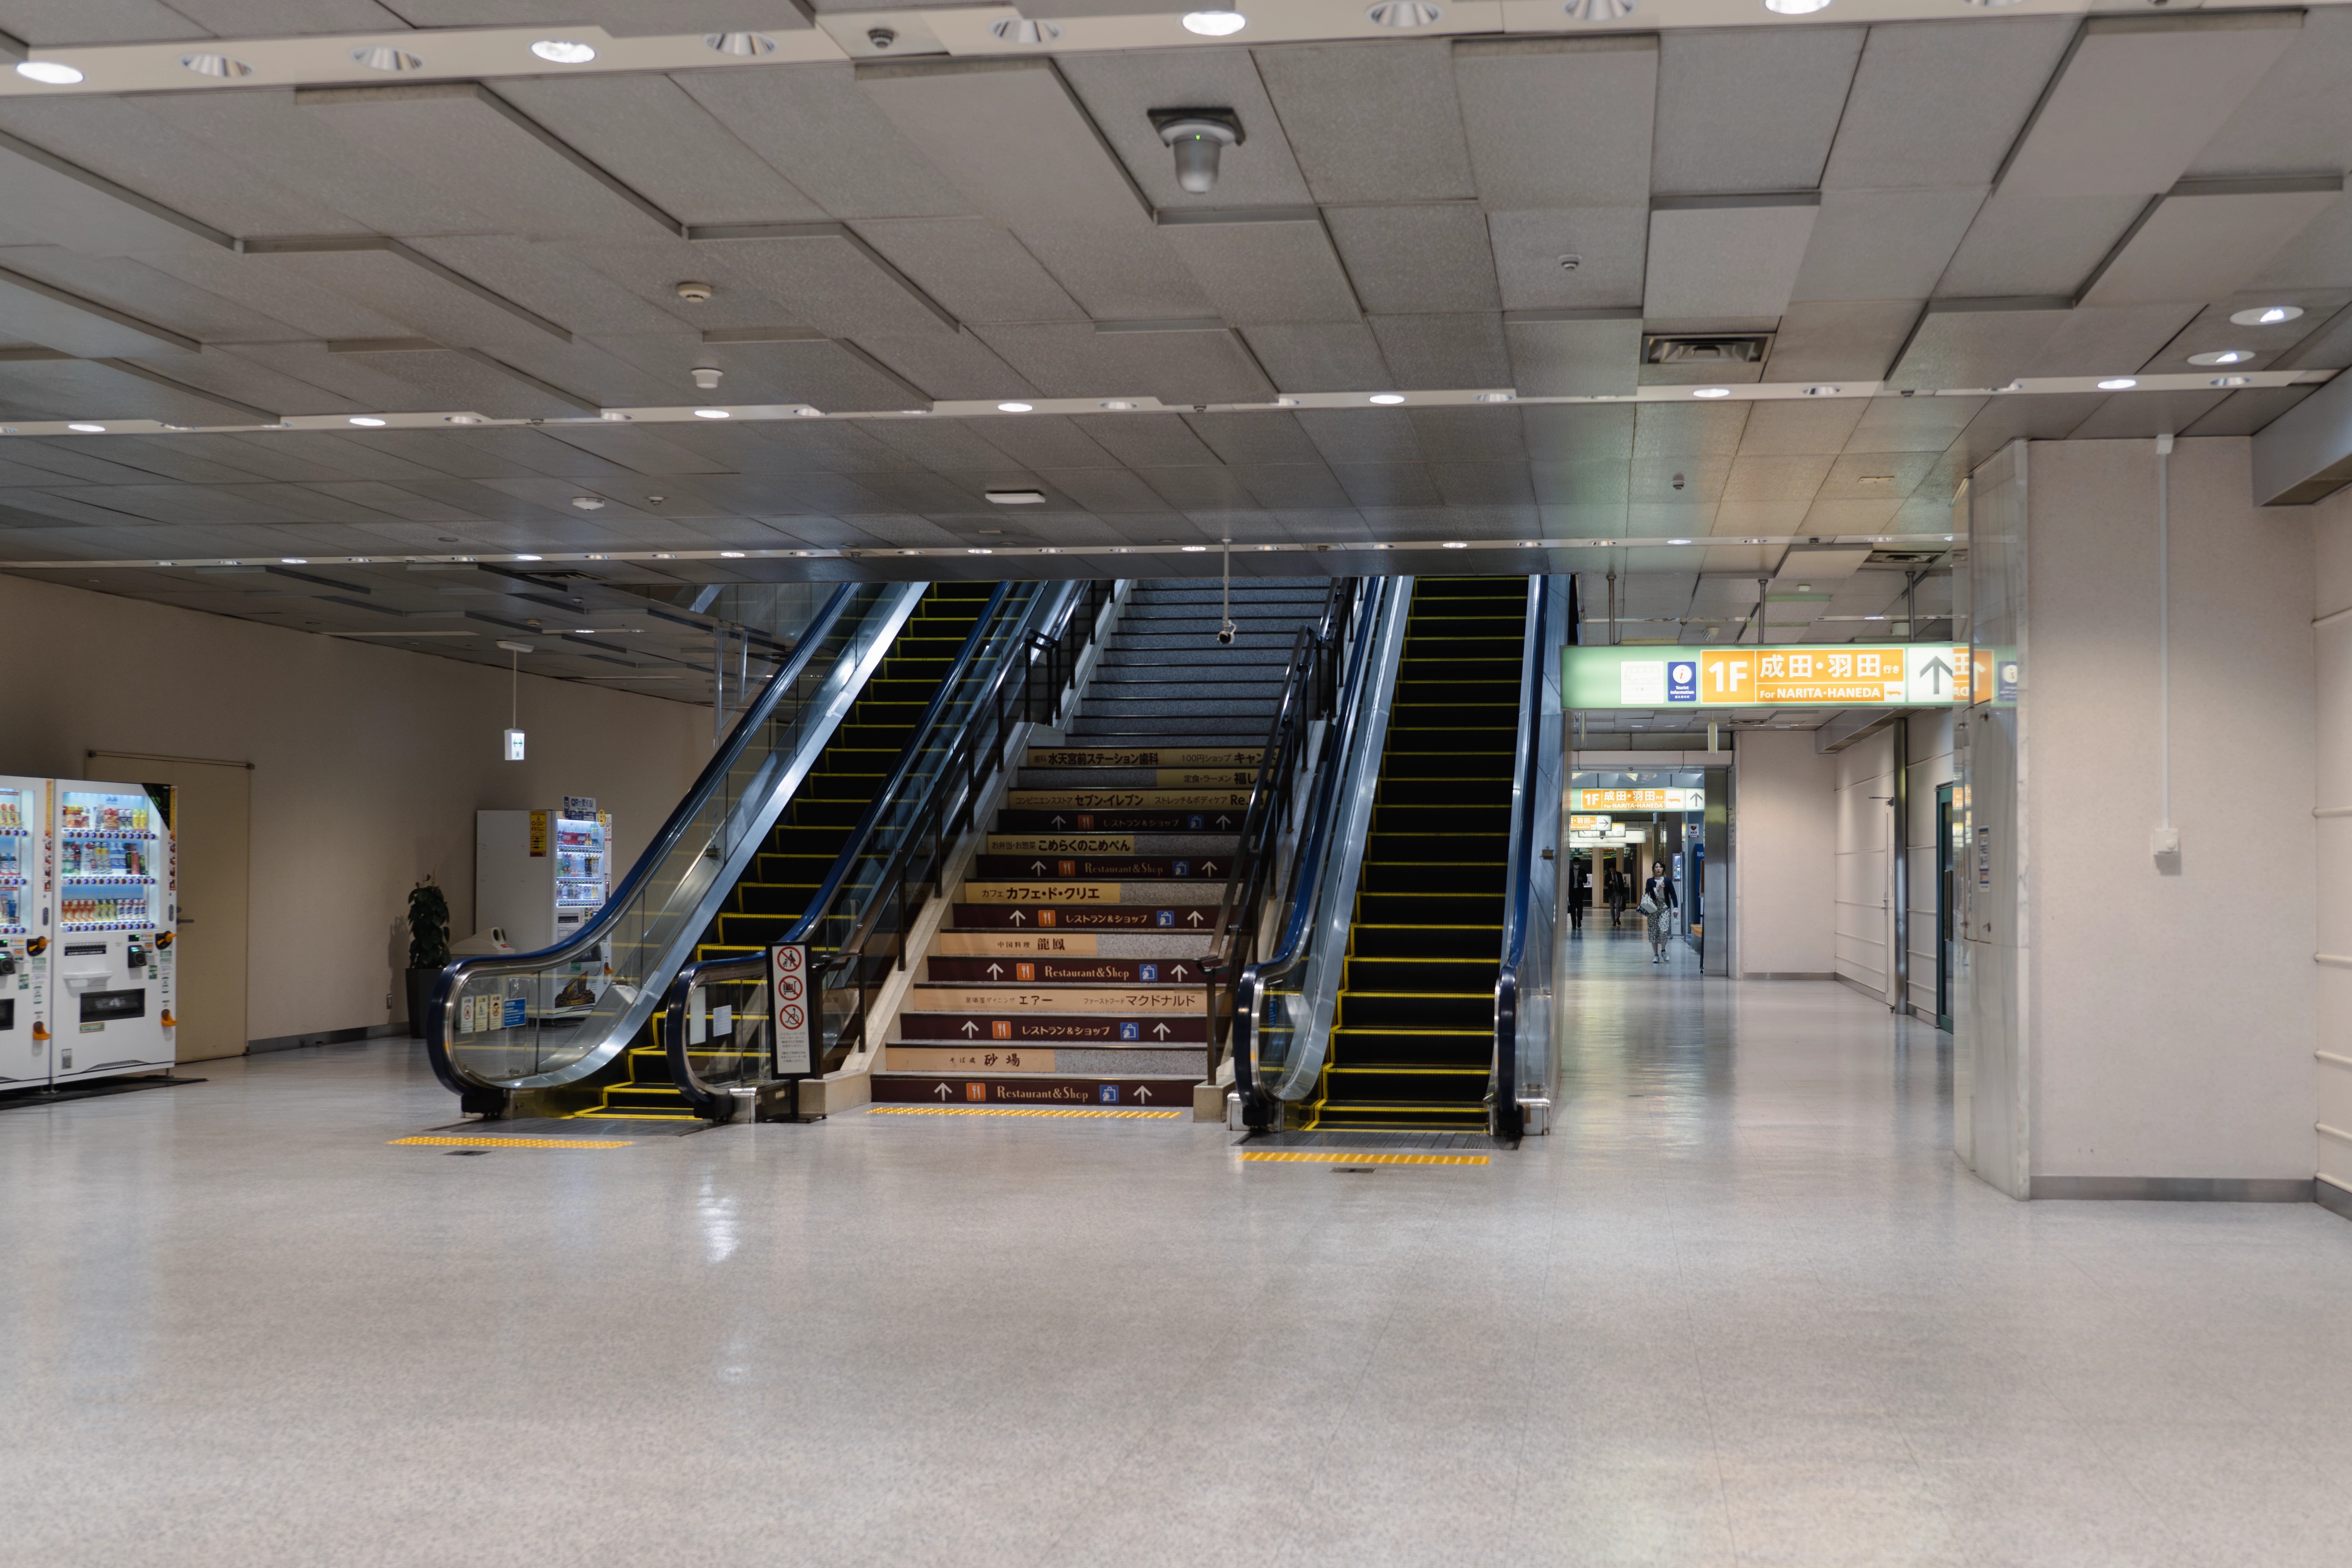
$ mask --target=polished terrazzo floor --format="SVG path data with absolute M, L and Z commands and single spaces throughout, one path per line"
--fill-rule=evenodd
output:
M 2352 1226 L 2313 1206 L 2011 1203 L 1956 1169 L 1948 1153 L 1949 1059 L 1937 1035 L 1834 984 L 1702 982 L 1685 948 L 1663 968 L 1604 921 L 1580 941 L 1565 998 L 1579 1023 L 1556 1133 L 1479 1168 L 1240 1163 L 1222 1130 L 1191 1123 L 845 1116 L 812 1127 L 734 1128 L 614 1149 L 502 1149 L 481 1158 L 386 1142 L 455 1120 L 412 1043 L 386 1042 L 205 1065 L 205 1086 L 0 1113 L 0 1555 L 27 1565 L 889 1564 L 894 1565 L 1632 1563 L 2324 1565 L 2352 1560 Z

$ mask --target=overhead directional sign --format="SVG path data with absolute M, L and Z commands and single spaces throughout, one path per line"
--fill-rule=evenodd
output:
M 1573 710 L 1763 707 L 1906 707 L 1965 705 L 1969 703 L 1973 667 L 1969 646 L 1936 643 L 1885 645 L 1779 645 L 1685 649 L 1641 647 L 1569 647 L 1563 651 L 1564 707 Z

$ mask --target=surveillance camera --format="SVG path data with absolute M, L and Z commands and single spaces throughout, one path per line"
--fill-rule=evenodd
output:
M 1178 184 L 1185 192 L 1202 195 L 1213 189 L 1218 177 L 1222 150 L 1239 143 L 1244 139 L 1237 118 L 1231 110 L 1172 110 L 1152 111 L 1151 118 L 1160 140 L 1173 150 Z

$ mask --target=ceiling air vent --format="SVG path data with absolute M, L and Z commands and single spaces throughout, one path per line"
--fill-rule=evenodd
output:
M 1645 334 L 1643 338 L 1643 363 L 1653 364 L 1722 365 L 1757 363 L 1765 359 L 1772 340 L 1771 333 L 1721 333 L 1714 334 Z
M 1865 565 L 1916 565 L 1932 563 L 1942 560 L 1948 552 L 1938 549 L 1882 549 L 1873 550 L 1864 562 Z

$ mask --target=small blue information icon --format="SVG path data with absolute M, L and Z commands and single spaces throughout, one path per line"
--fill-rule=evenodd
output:
M 1697 662 L 1694 660 L 1673 660 L 1667 664 L 1667 695 L 1669 702 L 1683 703 L 1696 703 L 1699 699 Z

